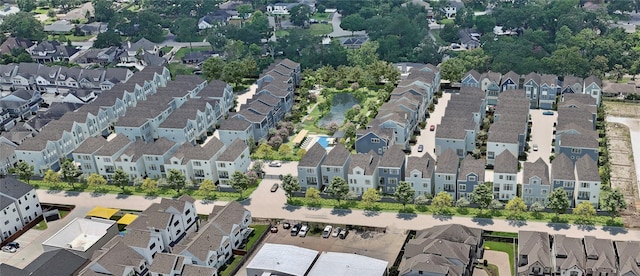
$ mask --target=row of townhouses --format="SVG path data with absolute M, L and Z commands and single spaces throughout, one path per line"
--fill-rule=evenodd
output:
M 440 123 L 436 128 L 435 139 L 435 156 L 441 156 L 447 149 L 451 149 L 459 158 L 464 158 L 468 153 L 473 151 L 476 147 L 476 138 L 484 119 L 486 111 L 486 106 L 485 93 L 478 88 L 468 87 L 463 87 L 458 94 L 452 94 Z
M 251 160 L 248 146 L 243 140 L 237 140 L 228 145 L 213 137 L 200 146 L 185 142 L 179 143 L 163 137 L 151 142 L 146 142 L 140 139 L 133 141 L 120 134 L 115 134 L 106 139 L 102 137 L 91 137 L 84 141 L 72 154 L 74 161 L 79 164 L 82 172 L 87 175 L 95 173 L 102 175 L 107 179 L 111 179 L 116 170 L 120 169 L 127 173 L 132 180 L 136 178 L 165 178 L 169 170 L 174 169 L 181 171 L 188 179 L 198 183 L 205 179 L 210 179 L 215 182 L 219 181 L 221 186 L 228 187 L 230 178 L 235 171 L 245 172 L 249 167 Z
M 381 157 L 373 152 L 352 154 L 340 143 L 328 152 L 320 145 L 315 143 L 298 163 L 298 180 L 304 190 L 310 187 L 322 190 L 328 187 L 334 177 L 340 177 L 346 180 L 352 193 L 362 195 L 367 189 L 372 188 L 387 194 L 394 193 L 400 181 L 408 181 L 416 192 L 416 196 L 425 195 L 434 195 L 440 192 L 448 192 L 454 200 L 464 197 L 468 199 L 475 186 L 485 183 L 485 161 L 468 155 L 461 160 L 452 149 L 448 149 L 438 158 L 438 162 L 427 152 L 421 157 L 407 157 L 398 145 L 393 146 Z M 551 162 L 551 169 L 541 158 L 534 162 L 525 162 L 523 168 L 523 179 L 518 179 L 518 159 L 506 149 L 496 157 L 494 169 L 494 180 L 493 184 L 494 198 L 505 202 L 517 196 L 518 185 L 522 186 L 522 196 L 527 206 L 537 202 L 545 204 L 551 191 L 558 187 L 563 187 L 567 192 L 573 207 L 583 201 L 587 201 L 598 207 L 601 182 L 598 173 L 596 161 L 585 155 L 573 163 L 565 154 L 561 154 Z
M 124 116 L 127 108 L 134 106 L 140 101 L 146 100 L 147 96 L 154 94 L 158 87 L 165 87 L 170 78 L 170 73 L 166 68 L 158 67 L 148 67 L 141 71 L 136 73 L 125 83 L 120 83 L 111 90 L 106 90 L 94 101 L 79 108 L 73 112 L 68 112 L 58 119 L 48 122 L 34 137 L 25 139 L 15 150 L 16 159 L 33 165 L 36 175 L 43 175 L 46 170 L 51 169 L 57 170 L 60 164 L 59 159 L 70 157 L 72 152 L 89 137 L 106 136 L 110 133 L 113 125 L 120 117 Z
M 300 64 L 287 59 L 281 61 L 273 64 L 268 68 L 265 71 L 256 82 L 257 87 L 256 92 L 252 98 L 248 99 L 246 104 L 241 105 L 237 111 L 229 114 L 228 119 L 222 122 L 218 130 L 221 141 L 228 143 L 237 139 L 246 141 L 250 138 L 255 142 L 266 139 L 270 128 L 276 128 L 278 123 L 284 118 L 285 114 L 289 113 L 293 108 L 295 87 L 299 85 L 301 78 L 301 71 Z
M 402 258 L 399 267 L 399 275 L 403 276 L 424 275 L 453 275 L 468 276 L 473 275 L 474 266 L 478 259 L 483 259 L 484 249 L 483 230 L 478 228 L 473 228 L 455 224 L 443 225 L 417 231 L 414 238 L 408 240 L 404 247 Z
M 589 275 L 598 275 L 621 276 L 640 275 L 640 242 L 634 241 L 614 241 L 588 236 L 581 238 L 568 237 L 560 234 L 550 235 L 546 232 L 526 231 L 519 231 L 518 237 L 517 276 L 566 275 L 578 276 Z
M 10 177 L 4 177 L 0 179 L 0 212 L 2 219 L 0 219 L 0 241 L 4 241 L 20 230 L 26 225 L 38 217 L 42 215 L 42 209 L 34 187 Z
M 80 271 L 77 275 L 218 275 L 217 271 L 233 256 L 232 250 L 238 249 L 244 240 L 248 226 L 252 221 L 250 212 L 236 202 L 232 202 L 225 206 L 216 206 L 209 215 L 207 221 L 200 221 L 194 205 L 194 199 L 186 195 L 176 199 L 169 199 L 163 198 L 160 203 L 154 203 L 145 210 L 130 224 L 126 228 L 126 234 L 115 237 L 98 250 L 94 252 L 89 261 Z
M 487 94 L 487 105 L 496 105 L 498 101 L 498 96 L 501 92 L 509 90 L 521 89 L 525 91 L 526 96 L 530 102 L 530 108 L 553 109 L 556 102 L 557 96 L 567 94 L 586 94 L 596 99 L 596 105 L 600 104 L 602 89 L 602 81 L 593 75 L 585 79 L 572 76 L 565 76 L 561 81 L 556 75 L 532 73 L 523 76 L 511 71 L 503 75 L 501 73 L 493 72 L 480 73 L 472 69 L 462 77 L 461 84 L 462 87 L 475 87 L 480 88 Z
M 370 121 L 366 128 L 357 130 L 355 145 L 357 153 L 367 153 L 372 151 L 379 155 L 383 155 L 385 151 L 394 145 L 399 145 L 405 150 L 409 148 L 409 141 L 416 130 L 419 123 L 425 121 L 428 115 L 428 106 L 433 100 L 434 94 L 440 89 L 440 72 L 438 68 L 430 64 L 401 63 L 396 65 L 401 72 L 401 80 L 391 94 L 389 101 L 381 105 L 375 118 Z

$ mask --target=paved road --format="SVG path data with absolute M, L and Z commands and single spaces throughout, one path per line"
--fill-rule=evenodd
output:
M 419 229 L 439 225 L 454 223 L 496 231 L 516 232 L 521 229 L 544 231 L 554 234 L 563 234 L 574 237 L 582 237 L 587 235 L 618 240 L 640 240 L 640 230 L 632 230 L 616 227 L 604 227 L 600 226 L 583 228 L 579 226 L 538 222 L 518 222 L 494 219 L 479 219 L 464 217 L 441 217 L 430 215 L 400 214 L 389 212 L 370 212 L 359 210 L 350 210 L 319 208 L 311 208 L 287 205 L 284 193 L 281 189 L 274 193 L 269 192 L 270 186 L 280 181 L 273 179 L 265 179 L 257 190 L 243 203 L 254 217 L 280 218 L 292 220 L 311 221 L 326 223 L 365 225 L 403 229 Z M 47 191 L 38 190 L 38 196 L 42 202 L 73 204 L 83 207 L 92 207 L 96 205 L 128 209 L 144 209 L 160 199 L 140 196 L 132 196 L 104 195 L 95 197 L 88 193 L 51 193 Z M 198 200 L 196 204 L 197 213 L 205 214 L 209 213 L 215 205 L 224 205 L 226 202 L 205 202 Z
M 177 42 L 172 40 L 168 40 L 158 44 L 161 48 L 166 46 L 171 47 L 189 47 L 191 43 L 187 42 Z M 82 42 L 72 42 L 73 46 L 85 48 L 89 48 L 93 46 L 93 41 L 84 41 Z M 202 42 L 193 42 L 192 41 L 191 46 L 195 47 L 210 46 L 209 42 L 204 41 Z
M 478 261 L 482 264 L 482 260 L 487 260 L 488 263 L 496 265 L 498 268 L 499 275 L 511 275 L 511 270 L 510 266 L 509 257 L 507 253 L 498 251 L 488 250 L 484 251 L 483 259 Z
M 438 104 L 435 105 L 434 111 L 430 114 L 430 118 L 427 119 L 427 125 L 425 129 L 421 130 L 421 134 L 417 138 L 417 144 L 412 149 L 411 156 L 423 156 L 425 152 L 427 152 L 437 159 L 435 155 L 435 131 L 430 131 L 429 128 L 432 124 L 436 126 L 440 123 L 445 112 L 446 107 L 451 97 L 451 93 L 443 93 L 443 96 L 438 100 Z M 424 145 L 424 152 L 417 152 L 417 145 L 421 144 Z
M 554 124 L 557 119 L 557 112 L 554 112 L 553 116 L 541 114 L 546 110 L 532 109 L 529 111 L 532 122 L 531 140 L 529 144 L 530 148 L 527 159 L 528 162 L 535 162 L 539 157 L 550 166 L 549 156 L 551 155 Z M 533 144 L 538 145 L 538 151 L 533 151 Z
M 607 116 L 606 119 L 607 122 L 618 123 L 623 124 L 629 127 L 631 139 L 633 155 L 634 160 L 637 179 L 638 191 L 640 196 L 640 119 L 630 118 L 617 117 L 613 116 Z

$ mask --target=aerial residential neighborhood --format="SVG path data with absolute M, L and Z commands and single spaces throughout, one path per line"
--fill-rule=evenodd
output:
M 636 79 L 640 73 L 639 0 L 604 1 L 364 0 L 198 0 L 192 1 L 20 0 L 4 2 L 0 14 L 0 150 L 0 275 L 192 275 L 201 276 L 318 275 L 487 275 L 640 276 L 640 155 L 640 91 Z

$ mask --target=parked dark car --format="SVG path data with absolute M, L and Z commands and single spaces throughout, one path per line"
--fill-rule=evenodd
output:
M 343 229 L 343 231 L 342 229 L 338 236 L 341 239 L 345 239 L 347 236 L 349 232 L 347 229 Z
M 303 225 L 299 223 L 295 225 L 291 228 L 291 236 L 297 236 L 299 231 L 302 226 Z
M 16 249 L 20 248 L 20 244 L 17 242 L 10 242 L 6 244 L 6 246 L 10 246 L 16 248 Z

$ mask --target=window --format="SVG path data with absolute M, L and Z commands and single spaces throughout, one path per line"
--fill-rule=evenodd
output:
M 542 189 L 541 192 L 544 196 L 545 195 L 548 193 L 547 189 Z
M 219 167 L 224 168 L 226 167 L 226 164 L 224 163 L 219 163 Z
M 340 173 L 340 168 L 334 168 L 334 173 Z
M 476 181 L 476 176 L 469 176 L 468 179 L 470 181 Z
M 177 219 L 173 225 L 176 226 L 180 223 L 179 222 Z
M 371 183 L 371 181 L 367 179 L 366 181 L 365 179 L 365 185 L 370 185 Z
M 504 190 L 507 191 L 512 191 L 513 189 L 513 184 L 505 184 L 504 186 Z
M 563 186 L 566 187 L 571 188 L 569 187 L 574 187 L 574 182 L 570 181 L 567 181 L 566 183 L 565 181 Z
M 459 186 L 459 190 L 465 190 L 466 192 L 466 184 L 460 184 Z
M 583 191 L 579 191 L 581 192 L 578 192 L 578 199 L 588 200 L 590 197 L 590 192 Z
M 445 178 L 445 180 L 449 181 L 452 180 L 452 176 L 450 175 L 446 175 Z
M 530 188 L 525 188 L 524 190 L 524 194 L 531 194 L 532 193 L 532 189 Z
M 589 188 L 590 186 L 591 185 L 587 182 L 582 182 L 581 184 L 581 188 Z
M 380 139 L 378 138 L 371 138 L 371 143 L 380 143 Z
M 308 168 L 306 171 L 308 173 L 315 173 L 315 170 L 313 169 Z
M 422 184 L 423 188 L 427 188 L 428 187 L 428 183 L 427 182 L 423 182 Z
M 581 153 L 581 149 L 577 148 L 572 148 L 571 151 L 571 153 L 578 154 L 580 154 Z
M 185 215 L 189 215 L 191 211 L 189 210 L 191 209 L 187 209 L 187 211 L 185 211 Z
M 194 161 L 194 166 L 201 166 L 201 162 L 199 161 Z
M 487 158 L 490 159 L 494 159 L 495 157 L 495 152 L 489 151 L 491 152 L 487 152 Z
M 151 250 L 155 248 L 156 246 L 156 244 L 154 243 L 148 248 Z
M 389 178 L 389 184 L 392 185 L 396 185 L 397 183 L 397 179 L 395 178 Z

